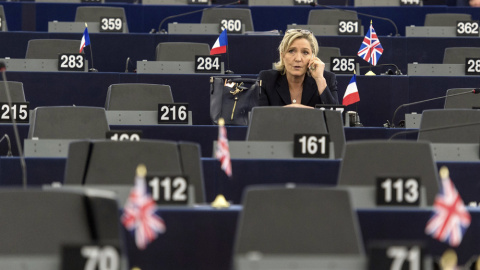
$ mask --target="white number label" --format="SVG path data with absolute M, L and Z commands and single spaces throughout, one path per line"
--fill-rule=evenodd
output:
M 3 31 L 3 19 L 4 18 L 0 17 L 0 31 Z
M 106 136 L 106 138 L 115 141 L 140 141 L 143 132 L 140 130 L 128 130 L 120 131 L 116 130 L 118 131 L 107 131 Z
M 189 4 L 208 4 L 208 0 L 189 0 L 188 3 Z
M 59 65 L 58 70 L 63 71 L 84 71 L 85 67 L 85 56 L 82 54 L 60 54 L 59 57 Z
M 330 71 L 331 71 L 338 74 L 352 74 L 355 70 L 355 58 L 353 57 L 331 57 L 330 66 Z
M 309 135 L 303 135 L 296 134 L 294 141 L 294 157 L 328 157 L 329 143 L 330 140 L 328 135 L 317 135 L 313 134 Z
M 120 261 L 118 251 L 114 247 L 108 246 L 99 247 L 97 246 L 85 246 L 81 248 L 81 255 L 87 259 L 84 270 L 118 270 L 120 265 Z
M 226 29 L 228 33 L 241 33 L 242 31 L 242 21 L 238 19 L 223 19 L 220 21 L 221 31 L 222 31 Z
M 330 106 L 326 105 L 319 105 L 314 108 L 324 111 L 327 110 L 331 110 L 338 111 L 343 114 L 344 110 L 345 110 L 345 106 L 341 105 Z
M 479 36 L 479 22 L 477 21 L 458 21 L 457 24 L 456 32 L 457 36 Z
M 105 17 L 100 19 L 100 32 L 122 32 L 123 30 L 123 19 L 118 17 L 116 18 Z
M 420 0 L 400 0 L 400 4 L 403 5 L 420 5 Z
M 468 75 L 480 75 L 480 58 L 466 58 L 465 70 L 465 74 Z
M 188 181 L 184 177 L 179 176 L 175 177 L 165 177 L 160 179 L 159 177 L 155 177 L 147 179 L 149 187 L 151 188 L 152 198 L 159 204 L 186 204 L 188 200 Z
M 213 55 L 211 56 L 195 56 L 195 72 L 198 73 L 221 73 L 220 55 Z
M 28 123 L 29 121 L 29 103 L 12 103 L 12 107 L 7 103 L 0 103 L 1 116 L 0 117 L 0 123 L 11 123 L 12 119 L 12 118 L 18 122 Z
M 408 262 L 408 270 L 420 270 L 421 262 L 421 251 L 418 246 L 414 246 L 410 249 L 404 246 L 390 246 L 386 251 L 387 257 L 393 260 L 391 265 L 390 270 L 402 270 L 404 265 L 407 260 Z
M 295 0 L 293 1 L 294 5 L 309 5 L 314 3 L 314 0 Z
M 340 20 L 338 26 L 338 31 L 339 35 L 357 35 L 359 34 L 360 24 L 359 20 Z
M 402 178 L 398 178 L 394 180 L 391 178 L 379 178 L 377 188 L 377 205 L 419 205 L 420 193 L 420 180 L 413 178 L 409 178 L 405 180 Z
M 170 104 L 159 104 L 158 111 L 158 123 L 160 124 L 165 123 L 180 124 L 188 124 L 189 121 L 188 116 L 188 104 L 177 103 L 174 103 Z

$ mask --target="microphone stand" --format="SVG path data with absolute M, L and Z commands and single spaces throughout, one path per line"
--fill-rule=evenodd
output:
M 326 5 L 318 4 L 316 1 L 311 4 L 313 7 L 318 6 L 325 8 L 337 10 L 341 10 L 345 12 L 355 13 L 361 15 L 365 16 L 382 20 L 387 21 L 392 24 L 395 29 L 395 36 L 399 36 L 398 29 L 394 21 L 388 18 L 372 15 L 355 11 L 350 10 L 342 9 L 337 8 Z
M 15 137 L 19 154 L 22 173 L 22 185 L 25 190 L 27 187 L 27 179 L 26 164 L 21 142 L 18 130 L 17 124 L 15 119 L 12 115 L 11 118 Z M 0 62 L 0 70 L 5 86 L 5 91 L 8 103 L 11 109 L 12 106 L 12 102 L 6 76 L 6 66 L 4 62 Z
M 396 115 L 399 109 L 405 107 L 412 105 L 414 105 L 430 101 L 441 99 L 445 98 L 450 97 L 472 93 L 476 94 L 476 90 L 473 90 L 470 92 L 456 93 L 456 94 L 441 96 L 442 97 L 437 97 L 425 100 L 418 101 L 410 103 L 400 105 L 394 112 L 392 119 L 391 126 L 389 127 L 394 128 L 395 128 L 394 121 Z
M 237 1 L 225 4 L 212 7 L 205 8 L 188 12 L 180 14 L 174 15 L 169 16 L 165 18 L 160 22 L 157 33 L 165 34 L 168 32 L 164 29 L 161 29 L 161 28 L 163 24 L 166 20 L 178 17 L 180 17 L 204 11 L 205 10 L 223 7 L 236 4 L 240 4 L 241 2 L 241 0 L 239 0 Z

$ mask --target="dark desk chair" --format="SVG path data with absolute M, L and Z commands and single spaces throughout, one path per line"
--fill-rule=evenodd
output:
M 0 16 L 2 25 L 2 29 L 0 30 L 4 31 L 8 31 L 8 27 L 6 18 L 3 5 L 0 5 Z
M 443 60 L 443 64 L 465 64 L 466 58 L 480 58 L 480 48 L 476 47 L 452 47 L 448 48 L 445 48 L 444 56 Z
M 260 261 L 262 257 L 279 256 L 285 257 L 294 256 L 304 257 L 309 256 L 335 255 L 340 256 L 360 256 L 364 254 L 359 227 L 356 215 L 353 211 L 348 192 L 344 190 L 315 187 L 310 186 L 290 188 L 261 186 L 249 188 L 244 194 L 242 203 L 243 207 L 237 226 L 234 251 L 235 262 L 238 263 L 239 257 L 248 257 L 253 253 L 260 254 Z M 288 268 L 278 267 L 282 269 Z
M 34 138 L 45 139 L 104 139 L 109 128 L 104 108 L 90 107 L 81 107 L 59 106 L 57 107 L 37 107 L 33 112 L 31 116 L 28 137 L 30 139 Z
M 210 46 L 205 43 L 179 42 L 164 42 L 158 44 L 156 48 L 156 61 L 195 61 L 195 55 L 210 55 Z
M 25 59 L 58 59 L 58 54 L 63 53 L 79 53 L 80 40 L 54 39 L 33 39 L 29 40 L 28 44 Z
M 7 83 L 10 94 L 11 100 L 13 102 L 24 102 L 26 101 L 24 92 L 23 83 L 21 82 L 12 81 L 8 81 Z M 7 102 L 6 91 L 5 85 L 2 81 L 2 83 L 0 83 L 0 101 L 3 102 Z
M 122 7 L 112 7 L 90 6 L 81 6 L 77 8 L 75 18 L 75 22 L 100 22 L 101 18 L 104 17 L 117 18 L 121 18 L 123 22 L 123 26 L 125 27 L 125 32 L 128 33 L 128 26 L 124 8 Z
M 88 244 L 92 243 L 116 245 L 122 250 L 122 245 L 117 201 L 113 198 L 76 192 L 28 190 L 0 190 L 0 211 L 2 215 L 0 222 L 0 241 L 4 244 L 0 245 L 0 254 L 2 258 L 0 265 L 3 269 L 60 269 L 60 255 L 61 247 L 66 244 Z M 17 258 L 17 266 L 23 265 L 23 267 L 14 268 L 3 268 L 3 265 L 9 263 L 3 259 Z M 42 261 L 36 262 L 33 258 L 44 257 L 51 260 L 43 263 L 53 263 L 54 267 L 48 268 L 42 265 Z
M 336 57 L 341 56 L 340 48 L 336 47 L 324 47 L 320 46 L 317 55 L 323 62 L 328 63 L 330 63 L 330 58 L 332 57 Z
M 341 158 L 345 142 L 345 137 L 343 127 L 343 123 L 340 112 L 315 110 L 310 109 L 298 108 L 270 107 L 253 107 L 251 114 L 251 120 L 248 126 L 246 141 L 293 141 L 295 134 L 330 134 L 330 140 L 334 142 L 335 150 L 335 158 Z
M 447 96 L 445 100 L 444 109 L 471 109 L 475 107 L 480 109 L 480 95 L 472 93 L 472 88 L 451 88 L 453 89 L 448 89 L 446 94 Z M 449 96 L 452 95 L 459 94 L 461 93 L 470 93 L 472 94 L 466 94 L 455 96 Z
M 202 14 L 201 23 L 211 23 L 220 24 L 222 19 L 232 19 L 236 20 L 237 19 L 241 21 L 245 26 L 245 31 L 254 31 L 254 27 L 251 13 L 250 9 L 234 8 L 217 8 L 215 9 L 208 9 L 204 10 Z
M 109 86 L 106 99 L 105 110 L 118 110 L 122 111 L 126 110 L 141 111 L 158 111 L 158 104 L 163 103 L 173 103 L 173 97 L 171 91 L 170 86 L 166 85 L 152 84 L 126 83 L 124 84 L 113 84 Z
M 399 176 L 404 177 L 419 177 L 422 184 L 426 191 L 426 203 L 431 206 L 439 189 L 438 174 L 436 164 L 434 160 L 430 144 L 427 142 L 403 141 L 387 141 L 373 140 L 371 141 L 360 141 L 350 142 L 346 144 L 345 151 L 340 167 L 338 182 L 338 186 L 343 187 L 368 186 L 375 187 L 377 177 L 395 177 Z
M 83 1 L 79 0 L 34 0 L 35 2 L 44 3 L 80 3 Z M 100 3 L 104 3 L 105 2 L 104 0 L 100 0 Z
M 184 175 L 189 178 L 189 182 L 195 189 L 195 203 L 205 203 L 203 179 L 203 171 L 200 159 L 200 148 L 198 144 L 186 142 L 176 142 L 152 140 L 143 140 L 134 142 L 128 141 L 119 141 L 101 140 L 99 141 L 83 141 L 73 142 L 70 144 L 65 172 L 65 184 L 80 185 L 133 185 L 136 167 L 141 163 L 145 164 L 149 173 L 170 174 Z
M 282 1 L 276 0 L 249 0 L 248 3 L 249 6 L 292 6 L 294 5 L 293 1 L 287 0 L 280 0 Z M 331 5 L 344 6 L 348 5 L 348 0 L 322 0 L 322 4 L 325 5 Z
M 338 21 L 342 19 L 347 20 L 358 20 L 357 12 L 355 11 L 350 12 L 346 12 L 342 10 L 328 9 L 320 9 L 316 10 L 311 10 L 309 14 L 308 21 L 308 25 L 338 25 Z
M 480 110 L 462 109 L 438 109 L 434 110 L 427 110 L 423 111 L 420 128 L 418 135 L 418 140 L 422 140 L 429 141 L 433 143 L 474 143 L 478 144 L 480 133 Z M 459 126 L 457 125 L 472 124 L 465 126 Z M 435 129 L 433 130 L 427 130 L 429 129 Z
M 458 20 L 459 21 L 471 21 L 472 19 L 471 14 L 455 13 L 428 13 L 425 17 L 424 26 L 456 26 Z

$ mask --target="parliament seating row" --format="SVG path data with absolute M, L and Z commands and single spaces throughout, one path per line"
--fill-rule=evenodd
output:
M 74 22 L 76 7 L 93 4 L 57 3 L 39 3 L 5 2 L 4 4 L 10 31 L 48 31 L 48 22 L 59 21 Z M 413 25 L 420 26 L 424 25 L 424 20 L 427 13 L 462 13 L 471 14 L 474 20 L 478 19 L 478 14 L 471 8 L 463 7 L 430 6 L 418 7 L 403 6 L 405 7 L 349 7 L 348 9 L 357 11 L 363 26 L 367 29 L 372 18 L 359 13 L 389 18 L 396 23 L 400 35 L 404 37 L 406 27 Z M 172 16 L 193 11 L 201 11 L 205 6 L 200 5 L 186 6 L 177 5 L 173 6 L 122 4 L 114 4 L 113 6 L 124 8 L 128 21 L 128 28 L 130 32 L 143 33 L 156 32 L 162 19 Z M 299 6 L 293 7 L 283 6 L 250 6 L 255 31 L 269 31 L 275 29 L 284 31 L 288 24 L 294 23 L 304 25 L 307 21 L 309 12 L 319 8 L 308 6 Z M 380 36 L 395 35 L 395 27 L 389 22 L 374 18 L 375 29 Z M 200 23 L 202 13 L 187 15 L 165 21 L 166 24 L 175 22 L 184 23 Z M 276 20 L 264 20 L 275 15 Z M 295 8 L 296 12 L 290 12 L 291 8 Z M 237 6 L 243 8 L 248 6 Z
M 194 125 L 208 125 L 212 124 L 209 113 L 210 100 L 209 89 L 209 83 L 210 75 L 201 75 L 195 74 L 187 75 L 149 74 L 115 73 L 82 73 L 64 72 L 60 73 L 40 72 L 7 72 L 7 80 L 23 82 L 26 101 L 30 102 L 30 109 L 43 106 L 83 106 L 104 107 L 109 86 L 113 84 L 126 83 L 141 83 L 170 85 L 174 102 L 188 103 L 191 111 Z M 479 83 L 480 78 L 476 76 L 460 77 L 394 76 L 357 76 L 357 84 L 361 101 L 357 104 L 346 108 L 359 112 L 360 120 L 364 126 L 373 127 L 382 127 L 386 122 L 391 120 L 395 110 L 400 105 L 431 98 L 445 96 L 447 89 L 460 88 L 475 88 Z M 444 108 L 445 102 L 442 98 L 420 104 L 409 106 L 398 111 L 395 126 L 398 126 L 397 122 L 403 119 L 403 113 L 420 112 L 426 109 Z M 351 77 L 350 75 L 337 75 L 338 85 L 338 96 L 342 97 Z M 256 75 L 246 75 L 246 77 L 256 77 Z
M 384 52 L 376 67 L 371 67 L 356 55 L 364 37 L 351 37 L 331 36 L 329 37 L 318 37 L 319 44 L 324 47 L 338 47 L 342 56 L 355 56 L 355 60 L 360 66 L 360 74 L 365 74 L 370 68 L 377 74 L 385 73 L 387 69 L 395 69 L 396 65 L 403 74 L 408 74 L 407 70 L 408 64 L 416 63 L 423 64 L 443 64 L 445 49 L 453 47 L 480 47 L 479 40 L 466 37 L 462 38 L 429 38 L 395 37 L 380 37 Z M 133 72 L 136 68 L 138 60 L 156 61 L 156 48 L 160 43 L 171 42 L 184 42 L 205 43 L 212 47 L 218 35 L 158 35 L 136 34 L 127 35 L 113 34 L 90 34 L 91 46 L 87 47 L 85 56 L 92 68 L 91 56 L 93 56 L 94 67 L 101 72 Z M 277 48 L 282 36 L 255 35 L 251 36 L 229 35 L 229 42 L 228 55 L 221 55 L 221 61 L 231 70 L 237 74 L 257 74 L 262 70 L 271 69 L 274 62 L 278 60 Z M 25 59 L 29 41 L 36 39 L 68 39 L 77 41 L 77 53 L 80 46 L 81 34 L 16 32 L 1 33 L 4 43 L 0 44 L 0 58 Z M 330 65 L 330 58 L 324 61 Z M 427 52 L 418 48 L 428 48 Z
M 127 240 L 131 264 L 146 270 L 155 269 L 159 267 L 170 269 L 180 268 L 185 269 L 231 269 L 232 258 L 234 253 L 235 235 L 242 208 L 233 207 L 229 209 L 196 208 L 192 210 L 181 210 L 173 208 L 159 210 L 158 212 L 165 221 L 167 229 L 171 228 L 169 232 L 159 237 L 157 241 L 153 242 L 150 248 L 144 252 L 138 251 L 133 246 L 134 240 L 132 235 L 128 235 Z M 419 209 L 415 210 L 407 209 L 358 209 L 356 212 L 358 219 L 364 251 L 369 251 L 369 247 L 382 242 L 410 248 L 414 245 L 422 244 L 434 256 L 435 260 L 439 260 L 441 256 L 449 246 L 436 240 L 425 234 L 425 225 L 432 214 L 431 209 Z M 472 222 L 464 237 L 462 244 L 454 250 L 458 253 L 458 263 L 462 265 L 477 257 L 479 252 L 475 239 L 478 233 L 476 229 L 479 221 L 478 208 L 467 208 L 472 216 Z M 187 256 L 189 260 L 179 259 L 174 261 L 170 258 L 183 258 Z
M 420 245 L 423 255 L 433 255 L 436 259 L 446 250 L 446 245 L 431 238 L 424 233 L 425 225 L 431 214 L 431 209 L 354 209 L 353 213 L 345 193 L 341 190 L 329 190 L 310 186 L 294 188 L 271 188 L 259 187 L 252 189 L 245 198 L 243 207 L 235 206 L 228 209 L 217 210 L 207 206 L 187 209 L 162 207 L 156 211 L 164 222 L 167 230 L 154 241 L 143 251 L 135 247 L 134 234 L 122 228 L 119 237 L 117 204 L 110 198 L 100 195 L 61 192 L 57 191 L 2 191 L 2 213 L 6 216 L 1 235 L 3 243 L 9 243 L 8 248 L 2 251 L 2 265 L 11 269 L 51 269 L 59 264 L 58 252 L 64 243 L 71 247 L 96 244 L 118 246 L 122 255 L 124 247 L 129 260 L 129 268 L 136 267 L 147 270 L 154 269 L 231 269 L 234 255 L 256 248 L 265 255 L 255 259 L 263 260 L 276 253 L 284 253 L 296 245 L 273 245 L 278 241 L 294 242 L 308 235 L 312 238 L 307 242 L 296 242 L 303 245 L 297 249 L 309 254 L 306 247 L 316 248 L 317 252 L 332 255 L 332 250 L 338 254 L 363 254 L 380 242 L 409 248 L 413 245 Z M 478 210 L 469 208 L 472 218 L 472 225 L 467 231 L 461 245 L 457 248 L 459 264 L 464 264 L 479 254 L 475 239 L 477 234 Z M 244 235 L 246 229 L 254 223 L 271 220 L 265 216 L 251 220 L 249 216 L 261 213 L 265 209 L 271 217 L 281 213 L 272 210 L 272 206 L 282 206 L 283 215 L 278 218 L 284 221 L 271 224 L 272 230 L 253 238 Z M 311 218 L 326 211 L 339 211 L 329 214 L 339 220 L 335 223 L 330 222 L 326 224 L 320 219 L 316 219 L 317 227 L 307 235 L 307 226 L 301 222 L 305 215 L 298 215 L 304 212 Z M 296 199 L 297 205 L 290 200 L 284 200 L 285 196 L 293 198 L 306 192 L 312 195 L 321 193 L 325 196 L 305 197 L 313 200 L 308 202 L 309 207 L 296 208 L 301 199 Z M 323 208 L 310 202 L 324 199 L 329 199 L 338 202 L 333 208 L 322 202 Z M 281 227 L 297 222 L 302 230 L 293 230 L 287 235 Z M 323 244 L 329 243 L 330 237 L 320 236 L 326 232 L 335 234 L 340 231 L 345 233 L 331 240 L 329 248 Z M 274 236 L 276 227 L 284 233 L 261 243 L 257 241 Z M 263 209 L 264 200 L 271 201 L 276 199 L 282 200 Z M 336 225 L 341 224 L 343 229 L 331 228 L 332 224 Z M 342 244 L 349 241 L 350 246 L 347 251 Z M 125 238 L 125 246 L 119 244 L 119 240 Z M 274 196 L 275 193 L 289 193 L 282 196 Z M 21 237 L 18 234 L 18 228 L 23 228 Z M 265 227 L 254 226 L 261 232 Z M 10 206 L 13 201 L 17 202 L 15 207 Z M 323 241 L 313 241 L 319 236 Z M 355 269 L 367 269 L 356 265 Z M 30 230 L 33 225 L 37 230 Z M 250 228 L 249 233 L 256 233 Z
M 218 138 L 218 127 L 213 125 L 150 125 L 146 126 L 132 125 L 110 125 L 110 131 L 127 131 L 136 132 L 141 131 L 142 138 L 147 139 L 156 139 L 174 141 L 188 141 L 200 144 L 201 157 L 208 158 L 213 157 L 213 146 L 212 142 Z M 344 127 L 346 141 L 373 139 L 387 139 L 400 132 L 404 131 L 404 129 L 396 128 L 396 129 L 380 127 L 376 128 L 370 127 Z M 0 144 L 0 155 L 5 156 L 10 151 L 13 156 L 18 156 L 17 145 L 14 139 L 14 132 L 11 124 L 0 124 L 0 134 L 7 135 L 11 140 L 9 145 L 3 141 Z M 247 132 L 247 126 L 227 126 L 228 139 L 238 141 L 245 140 Z M 18 128 L 21 141 L 28 138 L 29 124 L 19 124 Z M 415 140 L 418 134 L 411 132 L 414 134 L 404 135 L 398 134 L 394 139 L 404 139 Z M 197 135 L 202 133 L 202 137 Z

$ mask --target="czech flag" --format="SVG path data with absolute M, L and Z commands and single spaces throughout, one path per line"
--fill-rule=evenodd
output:
M 222 54 L 227 52 L 228 39 L 227 38 L 227 30 L 225 29 L 220 35 L 213 46 L 210 52 L 210 55 Z
M 82 52 L 85 47 L 90 45 L 90 41 L 88 32 L 88 28 L 86 27 L 84 31 L 83 37 L 82 37 L 80 46 L 79 53 L 83 53 Z
M 358 90 L 356 83 L 356 75 L 354 74 L 348 86 L 344 95 L 342 103 L 344 106 L 348 106 L 349 105 L 360 101 Z

